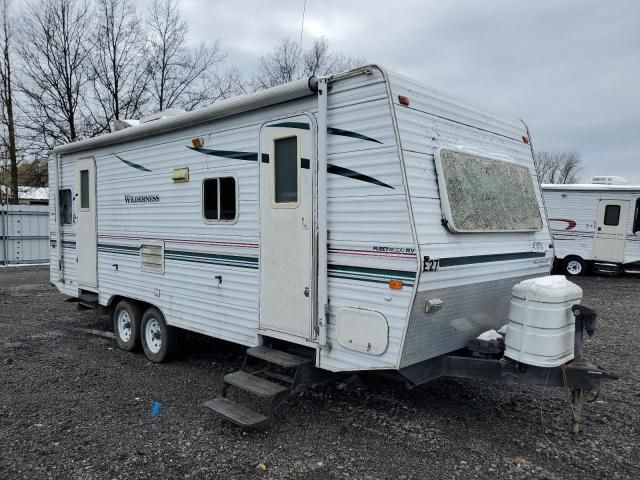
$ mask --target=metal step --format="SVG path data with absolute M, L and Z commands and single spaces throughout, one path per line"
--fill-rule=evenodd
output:
M 290 368 L 294 368 L 313 362 L 313 358 L 303 357 L 279 350 L 275 350 L 265 346 L 260 346 L 258 347 L 254 347 L 247 349 L 247 355 L 284 367 Z
M 257 427 L 269 421 L 269 418 L 255 411 L 234 402 L 226 398 L 221 397 L 205 402 L 205 406 L 206 406 L 227 419 L 240 426 L 245 427 Z
M 243 371 L 238 371 L 225 375 L 224 380 L 227 383 L 236 387 L 262 397 L 273 397 L 277 395 L 289 391 L 288 387 L 270 381 L 256 376 L 250 373 Z

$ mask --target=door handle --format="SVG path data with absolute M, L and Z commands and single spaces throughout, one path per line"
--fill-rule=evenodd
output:
M 309 287 L 306 287 L 304 291 L 304 293 L 305 297 L 309 297 Z
M 601 231 L 601 227 L 598 227 L 597 230 L 600 231 Z

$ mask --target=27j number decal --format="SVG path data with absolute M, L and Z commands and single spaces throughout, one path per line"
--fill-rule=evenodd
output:
M 425 256 L 424 258 L 423 265 L 423 271 L 427 272 L 428 271 L 437 271 L 439 267 L 439 259 L 430 258 L 429 256 Z

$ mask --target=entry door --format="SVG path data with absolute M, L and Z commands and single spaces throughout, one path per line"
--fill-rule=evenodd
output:
M 628 215 L 629 201 L 625 200 L 613 200 L 601 199 L 599 202 L 596 226 L 596 235 L 594 245 L 594 259 L 603 261 L 620 262 L 624 262 L 624 246 Z
M 76 186 L 74 199 L 76 231 L 77 275 L 77 281 L 80 288 L 96 289 L 97 285 L 97 250 L 96 227 L 96 202 L 95 165 L 94 160 L 91 158 L 79 160 L 76 165 Z
M 300 116 L 263 124 L 260 135 L 261 154 L 260 173 L 260 328 L 304 338 L 311 338 L 315 293 L 313 277 L 313 240 L 312 175 L 310 167 L 314 158 L 311 132 L 315 130 L 307 116 Z

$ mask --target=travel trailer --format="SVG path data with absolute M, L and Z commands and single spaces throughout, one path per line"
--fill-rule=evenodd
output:
M 442 375 L 467 376 L 479 369 L 466 366 L 472 357 L 445 357 L 466 347 L 478 334 L 506 324 L 512 287 L 523 280 L 548 275 L 554 254 L 535 171 L 526 126 L 374 65 L 336 75 L 299 81 L 215 104 L 197 111 L 157 118 L 105 135 L 57 147 L 50 160 L 51 209 L 51 282 L 64 294 L 77 298 L 80 306 L 99 306 L 110 310 L 119 347 L 133 351 L 140 343 L 147 357 L 156 363 L 167 359 L 179 342 L 178 328 L 249 346 L 243 370 L 225 376 L 223 396 L 207 403 L 213 410 L 243 426 L 261 425 L 269 418 L 226 398 L 227 388 L 239 388 L 269 399 L 273 410 L 293 391 L 326 378 L 328 373 L 374 370 L 398 372 L 415 385 Z M 490 381 L 560 382 L 559 370 L 517 369 L 513 363 L 485 360 Z M 592 388 L 594 377 L 584 365 L 577 367 L 575 388 Z
M 619 272 L 640 273 L 640 186 L 604 184 L 580 184 L 558 185 L 544 184 L 542 188 L 549 218 L 550 229 L 553 236 L 557 266 L 563 273 L 570 276 L 581 275 L 592 269 L 603 272 L 615 273 Z

